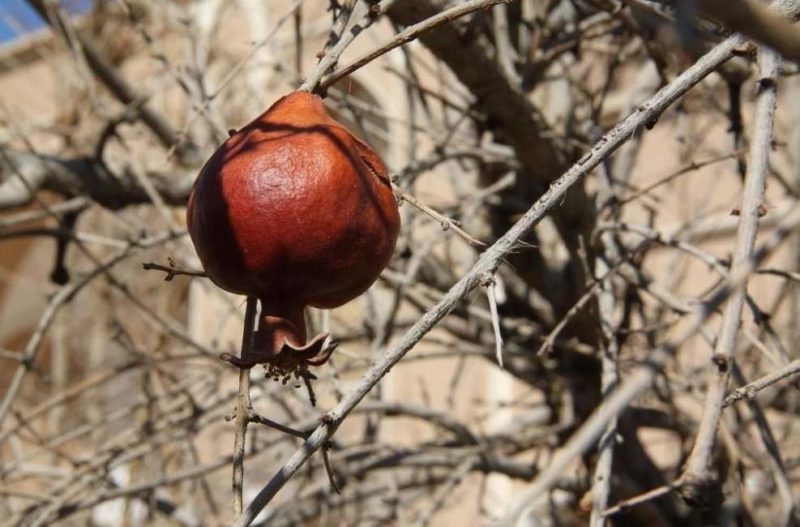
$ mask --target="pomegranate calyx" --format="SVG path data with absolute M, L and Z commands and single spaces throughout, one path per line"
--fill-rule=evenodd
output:
M 244 357 L 237 357 L 229 353 L 220 353 L 220 359 L 242 369 L 248 369 L 260 364 L 264 364 L 268 376 L 287 378 L 293 374 L 297 376 L 309 366 L 320 366 L 326 362 L 340 342 L 334 339 L 327 333 L 320 333 L 310 340 L 304 346 L 296 346 L 284 338 L 282 344 L 274 351 L 252 351 Z

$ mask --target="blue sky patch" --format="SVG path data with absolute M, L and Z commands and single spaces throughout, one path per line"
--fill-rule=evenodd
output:
M 0 44 L 11 42 L 22 35 L 45 27 L 45 23 L 28 4 L 25 0 L 0 0 Z M 90 11 L 92 7 L 92 0 L 61 0 L 61 4 L 69 13 L 74 14 L 84 13 Z

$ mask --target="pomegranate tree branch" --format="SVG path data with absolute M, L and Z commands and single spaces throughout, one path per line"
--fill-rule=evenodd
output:
M 620 346 L 618 338 L 620 326 L 617 298 L 614 293 L 614 280 L 613 265 L 623 260 L 620 248 L 612 231 L 600 232 L 601 252 L 595 257 L 594 274 L 605 277 L 599 281 L 598 303 L 601 331 L 599 347 L 602 367 L 601 378 L 601 388 L 603 398 L 611 393 L 619 384 L 619 374 L 617 362 Z M 602 513 L 607 508 L 611 487 L 613 457 L 617 434 L 617 419 L 611 419 L 601 436 L 598 445 L 598 456 L 592 480 L 592 510 L 590 520 L 590 527 L 604 527 L 606 520 Z M 604 170 L 599 180 L 599 187 L 596 200 L 599 216 L 620 217 L 616 190 L 613 185 L 611 175 L 608 170 Z
M 483 253 L 473 266 L 442 298 L 437 304 L 423 315 L 390 350 L 383 354 L 365 374 L 355 388 L 321 418 L 321 423 L 300 448 L 292 454 L 282 467 L 244 510 L 236 525 L 242 527 L 250 524 L 316 450 L 328 441 L 345 418 L 390 369 L 465 298 L 481 281 L 487 273 L 493 274 L 504 256 L 516 248 L 520 239 L 545 217 L 552 208 L 562 202 L 569 189 L 645 125 L 657 119 L 665 109 L 729 58 L 733 50 L 740 42 L 739 37 L 730 37 L 709 52 L 603 136 L 565 173 L 551 184 L 548 189 L 508 231 Z M 570 461 L 594 442 L 610 420 L 618 415 L 634 395 L 649 386 L 655 374 L 646 368 L 638 377 L 634 385 L 617 397 L 617 404 L 605 407 L 603 413 L 595 416 L 581 436 L 578 449 L 571 441 L 572 449 L 567 457 Z M 556 473 L 552 466 L 546 469 L 546 480 L 539 480 L 539 492 L 552 485 L 568 462 L 562 461 Z M 673 349 L 665 349 L 660 354 L 669 356 Z
M 169 265 L 165 265 L 149 262 L 142 263 L 143 270 L 154 270 L 161 271 L 166 273 L 164 280 L 169 281 L 173 280 L 175 276 L 181 276 L 179 275 L 194 277 L 200 277 L 207 278 L 208 276 L 205 272 L 200 270 L 182 269 L 175 266 L 174 262 L 170 258 Z
M 305 439 L 310 435 L 310 432 L 304 432 L 281 424 L 258 414 L 251 410 L 249 417 L 249 422 L 260 424 L 298 438 Z
M 520 168 L 511 188 L 505 193 L 525 204 L 531 203 L 573 163 L 579 154 L 578 148 L 561 140 L 527 95 L 542 79 L 552 59 L 532 57 L 526 69 L 531 70 L 524 87 L 519 85 L 515 79 L 507 77 L 498 60 L 496 46 L 486 34 L 475 28 L 491 22 L 480 11 L 469 17 L 464 17 L 444 26 L 420 34 L 418 41 L 442 62 L 474 98 L 482 116 L 478 122 L 490 123 L 496 137 L 501 137 L 505 147 L 510 147 Z M 554 280 L 548 280 L 544 264 L 536 272 L 524 278 L 529 285 L 541 292 L 559 314 L 580 295 L 585 281 L 578 257 L 580 238 L 589 236 L 594 226 L 593 208 L 582 183 L 574 186 L 552 213 L 560 239 L 572 257 L 567 260 L 568 271 Z M 412 27 L 436 16 L 450 7 L 450 3 L 443 0 L 419 0 L 412 2 L 397 2 L 387 14 L 396 25 Z M 509 218 L 493 226 L 494 235 L 499 238 L 513 223 Z M 510 265 L 530 265 L 530 259 L 521 264 L 513 254 L 508 257 Z M 490 185 L 496 182 L 494 174 L 485 183 Z
M 329 9 L 334 12 L 334 19 L 330 30 L 328 39 L 319 56 L 323 56 L 328 53 L 332 48 L 341 38 L 351 18 L 355 6 L 359 0 L 344 0 L 342 3 L 337 5 L 337 2 L 331 2 Z
M 601 513 L 606 517 L 621 513 L 641 504 L 657 499 L 679 487 L 679 482 L 673 482 L 656 488 L 643 493 L 621 501 Z
M 456 5 L 418 23 L 408 27 L 398 33 L 388 42 L 365 54 L 343 67 L 334 71 L 320 81 L 319 86 L 323 91 L 340 80 L 381 56 L 396 48 L 414 40 L 422 34 L 435 28 L 453 21 L 458 18 L 479 10 L 490 8 L 498 4 L 510 2 L 512 0 L 470 0 L 462 4 Z
M 236 417 L 235 424 L 236 430 L 234 446 L 232 484 L 234 499 L 233 503 L 234 521 L 241 516 L 243 505 L 243 491 L 244 463 L 247 428 L 252 410 L 250 395 L 250 369 L 241 368 L 239 372 L 239 386 L 236 404 Z M 256 322 L 258 300 L 254 297 L 247 297 L 240 357 L 245 358 L 249 356 L 252 348 Z
M 151 202 L 150 198 L 138 179 L 126 170 L 115 171 L 93 157 L 82 156 L 66 158 L 46 155 L 9 148 L 0 148 L 0 210 L 24 206 L 31 202 L 39 190 L 49 190 L 67 198 L 83 196 L 113 210 L 126 206 Z M 185 173 L 171 174 L 148 172 L 147 177 L 167 205 L 185 205 L 194 179 Z
M 456 221 L 441 214 L 434 209 L 420 201 L 412 195 L 404 191 L 396 185 L 392 184 L 392 189 L 397 197 L 407 202 L 436 221 L 441 225 L 443 230 L 451 230 L 472 246 L 480 248 L 486 245 L 462 229 Z
M 776 9 L 772 9 L 752 0 L 701 0 L 699 4 L 702 11 L 734 30 L 754 39 L 771 48 L 787 59 L 800 62 L 800 31 L 797 26 L 776 12 L 784 8 L 781 3 L 787 6 L 792 2 L 784 1 L 778 4 Z
M 324 75 L 336 66 L 340 56 L 344 51 L 360 33 L 370 27 L 396 0 L 384 0 L 367 6 L 367 2 L 363 0 L 356 0 L 355 6 L 349 11 L 340 13 L 340 17 L 354 18 L 356 21 L 348 32 L 342 31 L 341 35 L 336 43 L 332 45 L 326 44 L 325 48 L 319 62 L 315 68 L 298 89 L 298 91 L 316 92 L 321 90 L 319 84 Z
M 592 446 L 612 419 L 617 418 L 637 396 L 652 384 L 658 372 L 662 371 L 668 361 L 680 347 L 701 330 L 708 317 L 717 310 L 754 271 L 756 267 L 775 251 L 790 234 L 800 227 L 800 212 L 794 210 L 781 224 L 767 241 L 763 243 L 748 262 L 730 274 L 728 278 L 710 299 L 694 311 L 693 321 L 672 339 L 666 342 L 653 351 L 642 365 L 627 374 L 624 382 L 605 399 L 603 403 L 569 439 L 565 445 L 557 452 L 548 466 L 540 472 L 529 490 L 516 498 L 505 516 L 495 523 L 493 527 L 510 527 L 516 525 L 517 521 L 533 502 L 555 484 L 570 464 Z
M 727 407 L 745 399 L 754 399 L 760 391 L 765 389 L 781 381 L 796 375 L 800 374 L 800 360 L 795 360 L 785 366 L 774 372 L 764 376 L 754 381 L 731 392 L 723 401 L 723 407 Z
M 722 413 L 723 402 L 732 371 L 738 331 L 746 295 L 746 281 L 734 293 L 725 308 L 720 331 L 711 361 L 712 376 L 706 397 L 703 416 L 694 446 L 688 460 L 682 478 L 681 495 L 689 501 L 696 503 L 708 503 L 715 494 L 717 479 L 711 472 L 711 458 Z M 740 210 L 740 218 L 731 272 L 735 273 L 737 269 L 748 264 L 751 259 L 759 224 L 759 208 L 763 204 L 777 92 L 776 76 L 778 71 L 779 57 L 772 51 L 762 47 L 759 55 L 760 69 L 758 82 L 759 86 L 754 135 L 751 145 L 746 182 Z

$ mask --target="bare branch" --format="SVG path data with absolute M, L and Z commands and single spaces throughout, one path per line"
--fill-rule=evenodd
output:
M 247 526 L 315 451 L 332 436 L 339 424 L 372 388 L 393 366 L 473 289 L 487 272 L 492 273 L 497 267 L 501 258 L 514 248 L 515 244 L 529 229 L 543 218 L 553 206 L 561 202 L 568 189 L 630 137 L 633 131 L 656 118 L 670 104 L 727 59 L 739 41 L 738 37 L 731 37 L 706 55 L 669 85 L 663 88 L 652 98 L 601 138 L 573 167 L 553 183 L 547 191 L 506 234 L 484 252 L 478 261 L 448 292 L 443 298 L 416 323 L 392 349 L 386 352 L 374 366 L 364 375 L 356 388 L 345 396 L 339 404 L 323 416 L 322 422 L 301 448 L 286 461 L 281 469 L 246 508 L 236 526 Z M 650 370 L 644 373 L 645 381 L 637 390 L 646 387 L 652 378 Z M 616 413 L 620 410 L 611 405 L 608 411 Z M 510 518 L 517 519 L 517 510 Z M 603 428 L 607 421 L 603 418 Z M 594 431 L 589 438 L 594 439 Z
M 710 366 L 713 375 L 706 397 L 703 416 L 696 440 L 682 477 L 681 495 L 693 503 L 710 503 L 716 491 L 716 476 L 712 473 L 711 456 L 722 411 L 722 404 L 733 366 L 737 335 L 745 299 L 747 281 L 733 295 L 724 310 L 722 324 Z M 737 232 L 736 245 L 731 272 L 736 273 L 740 267 L 748 266 L 751 261 L 760 216 L 759 207 L 763 204 L 777 92 L 776 78 L 779 58 L 771 51 L 762 48 L 760 56 L 759 92 L 754 137 L 751 143 L 746 186 L 742 199 L 739 228 Z

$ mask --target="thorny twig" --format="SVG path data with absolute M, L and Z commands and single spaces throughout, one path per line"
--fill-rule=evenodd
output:
M 142 270 L 154 270 L 166 272 L 164 279 L 166 281 L 172 281 L 175 276 L 205 277 L 209 276 L 204 271 L 178 268 L 173 259 L 168 257 L 168 265 L 164 265 L 153 262 L 148 262 L 142 263 Z
M 436 221 L 441 225 L 443 230 L 451 230 L 474 247 L 485 247 L 484 243 L 470 235 L 460 227 L 456 221 L 443 215 L 427 205 L 426 205 L 410 194 L 404 191 L 398 186 L 393 184 L 392 188 L 396 196 L 401 200 L 406 201 L 422 212 L 426 214 Z
M 235 438 L 233 458 L 233 473 L 232 477 L 233 499 L 233 516 L 235 522 L 241 516 L 243 505 L 244 457 L 245 453 L 247 429 L 252 409 L 250 397 L 250 369 L 241 368 L 239 372 L 239 387 L 236 401 Z M 242 342 L 240 355 L 243 359 L 250 355 L 252 348 L 255 333 L 258 310 L 258 300 L 254 297 L 247 297 L 244 320 Z
M 795 360 L 785 366 L 774 372 L 764 376 L 752 382 L 733 391 L 727 395 L 723 401 L 723 407 L 727 407 L 745 399 L 752 399 L 756 398 L 759 392 L 779 382 L 794 376 L 800 374 L 800 360 Z
M 716 478 L 711 465 L 711 456 L 722 412 L 722 404 L 733 366 L 737 334 L 745 299 L 747 281 L 734 294 L 726 306 L 723 315 L 723 321 L 711 361 L 712 377 L 706 397 L 703 416 L 696 440 L 682 476 L 681 494 L 691 503 L 710 504 L 714 497 Z M 742 200 L 739 228 L 737 232 L 736 245 L 731 273 L 737 272 L 739 268 L 748 265 L 751 260 L 760 217 L 759 209 L 764 199 L 768 161 L 776 100 L 776 77 L 778 66 L 778 57 L 771 51 L 764 48 L 760 54 L 759 95 L 754 135 L 751 145 L 745 191 Z

